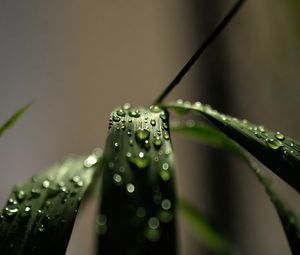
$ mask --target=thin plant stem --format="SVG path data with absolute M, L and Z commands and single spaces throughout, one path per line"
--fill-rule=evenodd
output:
M 155 101 L 155 104 L 160 104 L 163 100 L 175 87 L 175 86 L 179 84 L 181 80 L 202 54 L 205 50 L 218 36 L 224 29 L 231 20 L 237 13 L 243 4 L 246 0 L 238 0 L 226 15 L 216 27 L 213 31 L 197 50 L 183 67 L 172 81 L 161 94 Z

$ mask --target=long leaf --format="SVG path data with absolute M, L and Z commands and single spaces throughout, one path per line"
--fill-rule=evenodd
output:
M 176 241 L 175 210 L 176 206 L 174 184 L 174 159 L 168 124 L 168 113 L 155 106 L 149 109 L 141 108 L 132 108 L 127 104 L 111 113 L 108 135 L 104 152 L 101 212 L 98 218 L 99 248 L 99 254 L 104 255 L 109 254 L 168 254 L 173 255 L 177 253 Z
M 271 180 L 264 175 L 253 160 L 250 159 L 248 155 L 244 152 L 242 148 L 234 142 L 228 138 L 222 133 L 214 128 L 202 123 L 195 123 L 187 122 L 187 124 L 182 124 L 178 123 L 171 125 L 171 130 L 176 132 L 177 131 L 184 134 L 189 135 L 196 138 L 209 145 L 212 145 L 232 152 L 236 155 L 244 162 L 248 165 L 259 181 L 264 187 L 267 193 L 275 208 L 280 219 L 293 254 L 300 254 L 300 229 L 299 222 L 296 216 L 293 211 L 289 209 L 285 202 L 283 202 L 273 189 Z M 211 138 L 212 135 L 215 138 Z M 201 225 L 201 218 L 200 223 Z
M 184 217 L 190 224 L 194 229 L 201 242 L 205 244 L 208 248 L 216 254 L 223 254 L 221 255 L 230 254 L 238 254 L 234 249 L 231 243 L 219 234 L 207 221 L 203 215 L 192 205 L 186 200 L 181 198 L 178 202 L 179 209 Z
M 17 120 L 27 111 L 32 104 L 32 101 L 21 108 L 9 119 L 1 126 L 0 127 L 0 138 L 2 134 L 14 125 Z
M 286 136 L 279 132 L 275 132 L 267 129 L 262 126 L 258 126 L 251 123 L 246 120 L 242 120 L 220 113 L 213 109 L 208 105 L 203 105 L 199 102 L 192 104 L 189 102 L 184 102 L 181 100 L 177 100 L 177 102 L 171 103 L 165 107 L 174 108 L 182 112 L 186 112 L 190 110 L 202 114 L 207 118 L 225 134 L 243 147 L 268 167 L 285 181 L 299 192 L 300 190 L 300 143 Z
M 68 243 L 79 206 L 86 193 L 87 189 L 91 186 L 94 176 L 99 168 L 100 160 L 100 154 L 94 153 L 87 157 L 75 157 L 68 158 L 52 167 L 46 171 L 35 176 L 23 183 L 15 187 L 11 193 L 0 217 L 0 248 L 1 254 L 11 255 L 22 254 L 65 254 Z

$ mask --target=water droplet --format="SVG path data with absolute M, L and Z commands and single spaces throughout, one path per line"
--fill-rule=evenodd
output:
M 132 146 L 133 146 L 134 142 L 133 139 L 130 139 L 129 141 L 129 145 Z
M 144 234 L 148 241 L 153 242 L 157 242 L 160 238 L 160 231 L 157 229 L 152 229 L 148 228 L 145 232 Z
M 183 105 L 184 101 L 181 99 L 177 99 L 176 102 L 176 104 L 181 105 Z
M 121 175 L 117 174 L 115 174 L 114 173 L 113 178 L 116 184 L 118 184 L 118 185 L 122 183 L 122 179 Z
M 151 149 L 150 148 L 150 145 L 149 140 L 145 140 L 144 144 L 144 148 L 147 150 Z
M 163 170 L 160 171 L 160 176 L 163 181 L 167 181 L 170 180 L 171 176 L 169 171 Z
M 17 200 L 13 199 L 14 198 L 9 198 L 7 202 L 7 204 L 12 205 L 17 205 L 18 204 Z
M 76 187 L 83 187 L 84 183 L 81 179 L 80 182 L 79 180 L 76 184 Z
M 171 203 L 169 199 L 164 199 L 161 203 L 161 207 L 165 210 L 169 210 L 171 207 Z
M 197 110 L 203 111 L 203 106 L 201 102 L 196 102 L 193 104 L 193 108 Z
M 132 131 L 130 129 L 127 133 L 130 138 L 132 134 Z
M 173 213 L 169 211 L 161 211 L 159 214 L 159 218 L 161 222 L 165 223 L 169 223 L 170 222 L 173 220 Z
M 118 109 L 117 111 L 117 115 L 121 117 L 123 117 L 127 114 L 126 113 L 123 109 Z
M 140 117 L 140 114 L 138 110 L 130 110 L 129 112 L 129 116 L 132 117 L 136 118 Z
M 84 163 L 85 168 L 86 167 L 91 167 L 97 163 L 98 161 L 98 157 L 94 154 L 89 155 L 85 160 Z
M 162 126 L 166 131 L 168 129 L 168 125 L 165 123 L 163 123 Z
M 266 142 L 267 145 L 270 149 L 275 150 L 276 150 L 282 147 L 283 146 L 281 142 L 277 140 L 271 139 L 267 139 Z
M 24 190 L 18 190 L 16 193 L 16 197 L 19 202 L 25 201 L 23 200 L 26 198 L 26 194 Z
M 149 138 L 150 134 L 150 132 L 148 130 L 144 129 L 138 129 L 135 133 L 135 135 L 137 142 L 143 142 Z
M 126 188 L 129 193 L 133 193 L 135 189 L 135 186 L 133 184 L 129 183 L 126 185 Z
M 158 113 L 162 111 L 162 110 L 159 106 L 155 105 L 151 105 L 149 108 L 151 112 L 156 113 Z
M 50 198 L 48 197 L 53 197 L 57 195 L 58 195 L 61 190 L 62 189 L 51 187 L 50 186 L 47 190 L 47 197 Z
M 154 139 L 153 142 L 153 143 L 156 148 L 160 148 L 162 144 L 162 140 L 158 137 Z
M 107 218 L 104 214 L 100 214 L 97 218 L 96 220 L 96 224 L 97 228 L 96 229 L 98 234 L 103 235 L 107 232 Z
M 151 119 L 150 122 L 151 125 L 154 126 L 156 125 L 156 123 L 155 119 Z
M 45 228 L 43 224 L 42 224 L 38 227 L 38 231 L 41 232 L 45 231 Z
M 113 121 L 116 122 L 120 122 L 121 118 L 118 116 L 114 115 L 112 118 Z
M 123 109 L 126 110 L 130 109 L 131 108 L 131 104 L 130 103 L 126 103 L 123 105 Z
M 276 138 L 279 140 L 283 141 L 285 138 L 284 134 L 280 133 L 281 132 L 276 132 L 275 137 Z
M 28 218 L 31 214 L 31 207 L 29 206 L 25 206 L 25 209 L 24 207 L 23 211 L 20 212 L 20 216 L 24 218 Z
M 164 132 L 163 136 L 165 140 L 169 140 L 170 138 L 169 133 L 168 132 Z
M 148 220 L 148 224 L 149 228 L 153 229 L 157 229 L 158 228 L 160 223 L 158 218 L 154 217 L 152 217 Z
M 142 218 L 146 216 L 146 209 L 143 207 L 139 207 L 136 212 L 137 217 Z
M 167 163 L 163 163 L 162 168 L 164 170 L 168 170 L 169 168 L 169 164 Z
M 129 162 L 130 163 L 134 165 L 135 166 L 140 169 L 144 169 L 148 167 L 150 163 L 148 159 L 144 157 L 144 153 L 142 152 L 140 152 L 138 156 L 139 157 L 131 157 L 133 156 L 127 157 L 127 158 Z
M 167 118 L 167 116 L 165 112 L 164 112 L 159 115 L 162 120 L 166 120 Z
M 120 145 L 116 142 L 115 141 L 114 146 L 115 150 L 118 150 L 119 146 Z
M 44 182 L 43 180 L 42 187 L 46 189 L 49 188 L 50 184 L 51 183 L 47 180 L 45 180 Z
M 77 183 L 81 180 L 80 176 L 73 176 L 71 179 L 71 180 L 73 183 Z
M 14 217 L 18 212 L 18 208 L 14 207 L 10 208 L 12 207 L 6 207 L 3 212 L 4 216 L 10 218 Z

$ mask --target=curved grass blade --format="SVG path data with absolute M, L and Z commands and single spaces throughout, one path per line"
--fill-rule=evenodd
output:
M 81 200 L 92 183 L 94 176 L 99 168 L 100 158 L 100 154 L 94 153 L 87 157 L 68 158 L 62 162 L 57 164 L 46 171 L 33 177 L 29 180 L 17 186 L 13 189 L 0 217 L 0 248 L 1 254 L 11 255 L 22 254 L 65 254 L 73 226 Z
M 218 130 L 202 122 L 196 122 L 192 120 L 190 120 L 185 123 L 181 123 L 176 121 L 174 121 L 170 123 L 170 127 L 171 131 L 179 133 L 190 136 L 191 137 L 196 138 L 197 141 L 201 141 L 205 144 L 209 144 L 211 146 L 215 146 L 213 147 L 224 149 L 224 148 L 233 152 L 236 154 L 240 155 L 241 151 L 240 152 L 240 147 L 236 144 L 230 139 L 225 135 Z
M 0 127 L 0 136 L 7 130 L 12 127 L 15 123 L 29 108 L 32 104 L 32 101 L 21 108 L 9 119 L 1 126 Z
M 197 209 L 185 200 L 181 198 L 178 201 L 178 206 L 184 217 L 190 224 L 194 229 L 199 240 L 203 243 L 215 254 L 229 255 L 230 254 L 238 254 L 234 249 L 230 242 L 228 241 L 218 233 L 216 231 L 205 219 Z
M 286 205 L 279 197 L 273 189 L 271 180 L 264 175 L 253 160 L 251 160 L 244 150 L 237 144 L 222 133 L 216 129 L 209 126 L 203 123 L 194 123 L 188 122 L 185 124 L 180 124 L 178 123 L 171 125 L 171 130 L 186 134 L 196 138 L 207 144 L 233 152 L 237 156 L 245 163 L 249 166 L 253 173 L 255 174 L 259 181 L 264 187 L 277 212 L 285 232 L 291 250 L 295 255 L 300 253 L 300 226 L 297 217 L 292 210 L 289 209 Z M 210 138 L 213 134 L 214 139 Z
M 174 168 L 174 159 L 168 124 L 168 114 L 157 106 L 153 106 L 148 109 L 142 108 L 132 109 L 128 103 L 110 114 L 109 130 L 104 153 L 101 212 L 98 218 L 99 248 L 99 254 L 168 254 L 173 255 L 177 253 L 176 240 L 175 211 Z
M 176 109 L 181 112 L 185 112 L 191 110 L 200 113 L 210 120 L 211 122 L 230 138 L 242 146 L 264 164 L 285 181 L 299 192 L 300 190 L 300 146 L 299 142 L 287 137 L 280 132 L 276 132 L 266 129 L 262 126 L 255 125 L 245 120 L 241 120 L 218 112 L 214 110 L 208 105 L 203 105 L 199 102 L 192 104 L 189 102 L 184 102 L 181 100 L 177 100 L 177 102 L 171 103 L 166 106 L 167 107 Z

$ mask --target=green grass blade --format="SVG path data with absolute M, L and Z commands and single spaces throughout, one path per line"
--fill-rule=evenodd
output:
M 15 187 L 12 191 L 0 217 L 0 248 L 1 254 L 11 255 L 22 254 L 65 254 L 65 253 L 79 206 L 86 193 L 87 189 L 91 186 L 94 176 L 99 168 L 100 159 L 98 154 L 94 153 L 87 157 L 75 157 L 68 158 L 52 167 L 46 171 L 35 176 L 23 183 Z
M 230 254 L 237 254 L 232 245 L 213 228 L 205 219 L 198 210 L 184 199 L 179 199 L 178 204 L 179 209 L 183 216 L 188 221 L 195 231 L 197 236 L 202 243 L 206 245 L 214 254 L 223 254 L 221 255 Z
M 182 124 L 178 123 L 171 125 L 171 130 L 175 132 L 177 131 L 184 134 L 194 137 L 199 140 L 209 145 L 231 151 L 236 155 L 244 162 L 248 165 L 259 181 L 264 187 L 277 212 L 283 227 L 292 252 L 296 255 L 296 254 L 300 254 L 300 229 L 299 222 L 296 216 L 285 204 L 279 197 L 273 189 L 271 180 L 264 175 L 253 160 L 251 160 L 244 150 L 237 144 L 233 141 L 228 138 L 222 133 L 216 129 L 202 123 L 194 123 L 189 122 Z M 214 139 L 210 138 L 213 134 Z M 201 218 L 200 221 L 201 224 Z
M 112 113 L 110 118 L 108 135 L 104 152 L 101 211 L 98 220 L 99 246 L 99 254 L 104 255 L 109 254 L 177 254 L 176 240 L 175 209 L 176 205 L 174 183 L 174 157 L 170 137 L 168 123 L 168 113 L 156 107 L 132 109 L 126 104 Z
M 166 107 L 177 109 L 179 111 L 187 111 L 191 110 L 195 112 L 200 113 L 207 118 L 225 134 L 243 147 L 285 181 L 299 192 L 300 190 L 300 146 L 299 142 L 287 137 L 280 132 L 276 132 L 266 129 L 262 126 L 255 125 L 245 120 L 241 120 L 227 115 L 222 114 L 213 109 L 208 105 L 203 105 L 199 102 L 192 104 L 188 102 L 184 102 L 181 100 L 167 105 Z
M 32 101 L 21 108 L 8 120 L 1 126 L 0 127 L 0 138 L 2 134 L 14 125 L 17 120 L 27 111 L 32 104 Z
M 193 138 L 196 138 L 197 141 L 201 141 L 205 144 L 208 144 L 217 148 L 226 149 L 231 151 L 238 155 L 242 152 L 240 152 L 240 147 L 236 144 L 230 139 L 228 137 L 218 130 L 202 122 L 188 121 L 186 123 L 182 123 L 174 121 L 170 123 L 170 127 L 171 131 L 182 134 L 187 135 Z

